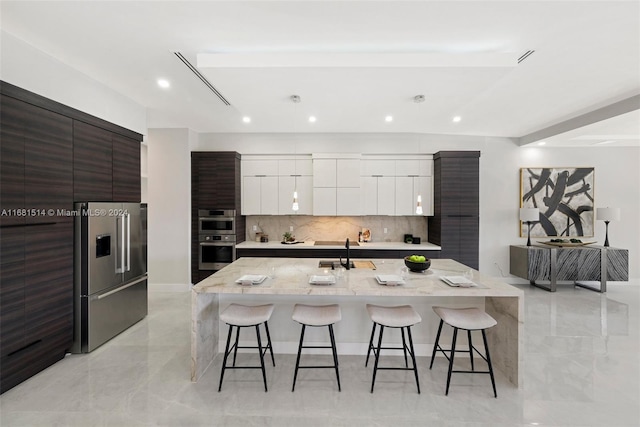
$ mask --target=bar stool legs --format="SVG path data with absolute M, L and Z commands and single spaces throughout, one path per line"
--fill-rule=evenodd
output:
M 273 305 L 271 304 L 260 306 L 245 306 L 237 304 L 231 304 L 220 314 L 220 320 L 228 324 L 229 328 L 223 360 L 218 391 L 220 393 L 226 369 L 261 369 L 265 392 L 268 391 L 264 359 L 264 355 L 269 349 L 274 367 L 275 363 L 271 340 L 268 327 L 268 321 L 273 310 Z M 260 366 L 236 366 L 236 358 L 238 348 L 257 348 L 260 359 Z M 239 337 L 240 329 L 247 327 L 255 327 L 257 342 L 257 346 L 239 346 Z M 263 348 L 259 325 L 264 324 L 267 337 L 267 345 Z M 228 366 L 227 363 L 231 352 L 233 352 L 233 361 L 232 366 Z M 236 327 L 234 344 L 231 347 L 231 341 L 234 329 Z
M 432 368 L 436 352 L 441 351 L 448 360 L 449 364 L 448 368 L 445 395 L 448 395 L 452 373 L 464 373 L 489 374 L 491 381 L 494 395 L 497 399 L 497 393 L 489 348 L 486 337 L 486 330 L 497 323 L 493 318 L 486 313 L 476 308 L 455 309 L 451 309 L 439 307 L 434 307 L 434 311 L 441 318 L 432 353 L 430 365 L 430 370 Z M 471 370 L 453 370 L 455 352 L 468 352 L 470 358 Z M 450 349 L 444 349 L 439 345 L 439 341 L 443 325 L 445 322 L 453 327 L 453 333 L 451 347 Z M 473 344 L 471 331 L 480 330 L 482 334 L 485 351 L 484 355 L 478 351 Z M 456 347 L 458 332 L 459 329 L 466 330 L 469 348 L 469 350 L 457 350 Z M 488 367 L 488 371 L 481 371 L 475 370 L 473 355 L 474 351 L 476 353 L 487 362 Z
M 341 320 L 341 313 L 338 305 L 318 306 L 312 306 L 297 304 L 294 307 L 292 318 L 302 325 L 300 338 L 292 387 L 292 392 L 295 391 L 298 369 L 334 368 L 336 374 L 338 389 L 341 392 L 341 387 L 339 371 L 339 367 L 335 338 L 333 328 L 333 323 Z M 303 348 L 331 348 L 334 365 L 308 366 L 300 366 L 301 353 Z M 329 331 L 330 346 L 307 346 L 303 345 L 305 332 L 307 326 L 318 327 L 327 326 Z
M 411 331 L 411 326 L 421 321 L 420 317 L 411 306 L 385 307 L 368 304 L 366 307 L 373 322 L 373 324 L 365 366 L 368 366 L 369 355 L 373 351 L 375 358 L 371 387 L 371 393 L 373 393 L 376 378 L 378 370 L 412 370 L 414 373 L 418 393 L 420 393 L 420 388 L 419 379 Z M 379 364 L 380 353 L 382 349 L 389 350 L 402 350 L 404 354 L 405 368 L 393 367 L 380 367 Z M 385 326 L 393 328 L 400 328 L 402 340 L 402 347 L 383 347 L 382 343 Z M 375 333 L 377 326 L 379 327 L 377 347 L 373 345 Z M 409 367 L 407 355 L 407 351 L 411 357 L 412 365 Z

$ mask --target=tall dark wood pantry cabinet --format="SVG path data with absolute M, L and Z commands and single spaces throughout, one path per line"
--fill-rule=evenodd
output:
M 477 270 L 479 261 L 479 151 L 442 151 L 434 154 L 434 217 L 428 220 L 428 234 L 430 242 L 442 247 L 440 257 L 454 259 Z

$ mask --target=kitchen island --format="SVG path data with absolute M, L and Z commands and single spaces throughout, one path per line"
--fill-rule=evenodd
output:
M 516 386 L 522 387 L 523 335 L 523 291 L 512 286 L 481 274 L 455 261 L 447 259 L 433 259 L 431 268 L 422 273 L 403 273 L 404 262 L 400 259 L 371 259 L 373 268 L 359 268 L 347 270 L 335 270 L 318 268 L 320 259 L 308 258 L 261 258 L 241 258 L 194 286 L 192 290 L 192 381 L 197 381 L 211 364 L 218 351 L 218 344 L 220 336 L 219 309 L 230 297 L 236 302 L 258 303 L 273 302 L 300 302 L 321 304 L 335 302 L 345 305 L 363 306 L 367 302 L 389 305 L 405 303 L 408 299 L 412 304 L 433 303 L 460 307 L 474 305 L 482 307 L 498 321 L 497 326 L 487 331 L 494 367 L 499 370 Z M 356 349 L 355 354 L 365 354 L 369 337 L 370 323 L 361 318 L 350 320 L 349 313 L 344 313 L 342 323 L 359 328 L 358 339 L 362 345 Z M 451 287 L 440 280 L 440 276 L 452 276 L 466 274 L 479 286 L 469 288 Z M 374 276 L 383 274 L 406 274 L 405 284 L 397 286 L 379 285 Z M 235 282 L 243 275 L 264 275 L 269 277 L 259 285 L 244 286 Z M 312 275 L 337 275 L 336 283 L 330 286 L 308 284 Z M 434 318 L 431 322 L 429 310 L 419 310 L 426 327 L 433 329 L 438 326 Z M 290 316 L 290 312 L 280 313 L 280 320 Z M 281 333 L 272 326 L 271 333 L 277 337 Z M 338 351 L 341 352 L 341 339 L 338 335 Z M 279 310 L 276 306 L 275 318 Z M 279 346 L 274 344 L 277 353 Z

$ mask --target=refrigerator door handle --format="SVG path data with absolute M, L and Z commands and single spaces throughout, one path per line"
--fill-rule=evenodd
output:
M 116 273 L 125 273 L 125 216 L 121 215 L 116 218 L 116 228 L 118 220 L 120 221 L 120 237 L 117 241 L 116 246 L 116 262 L 120 261 L 120 267 L 116 266 Z
M 89 298 L 92 300 L 96 299 L 99 300 L 107 297 L 125 289 L 135 285 L 143 281 L 147 280 L 148 276 L 144 275 L 138 279 L 124 285 L 115 289 L 110 291 L 103 294 L 92 296 Z
M 125 270 L 126 272 L 131 271 L 131 217 L 129 213 L 125 214 L 127 221 L 127 233 L 126 256 L 126 261 Z

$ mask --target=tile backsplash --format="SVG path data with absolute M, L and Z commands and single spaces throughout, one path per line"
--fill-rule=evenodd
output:
M 424 243 L 427 239 L 427 217 L 415 216 L 361 216 L 327 217 L 300 215 L 286 215 L 282 216 L 246 216 L 246 240 L 255 240 L 256 234 L 252 227 L 257 225 L 257 231 L 268 235 L 270 241 L 282 241 L 282 235 L 293 227 L 293 233 L 297 240 L 343 240 L 347 238 L 354 241 L 358 240 L 358 232 L 367 227 L 371 232 L 371 242 L 403 242 L 405 233 L 420 237 Z

